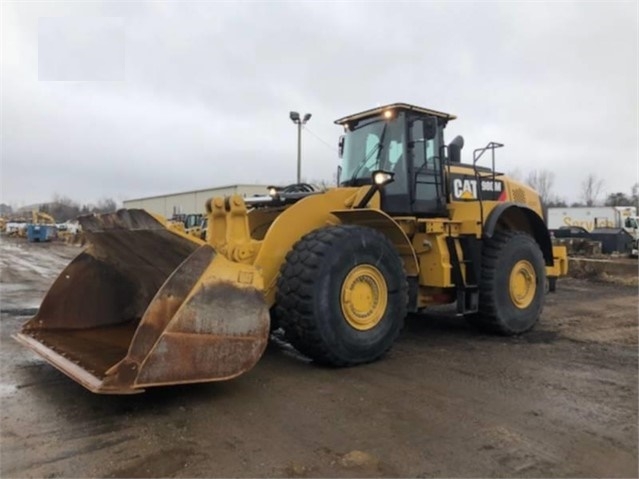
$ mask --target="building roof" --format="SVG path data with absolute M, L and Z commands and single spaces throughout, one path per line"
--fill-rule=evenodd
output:
M 335 120 L 335 124 L 341 125 L 356 120 L 360 120 L 364 118 L 376 116 L 381 114 L 385 111 L 394 109 L 406 111 L 413 111 L 424 114 L 438 117 L 446 119 L 448 121 L 455 119 L 455 115 L 416 106 L 405 103 L 395 103 L 378 107 Z

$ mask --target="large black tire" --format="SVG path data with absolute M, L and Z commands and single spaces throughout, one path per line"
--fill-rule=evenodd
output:
M 370 362 L 379 358 L 390 348 L 403 326 L 404 319 L 407 313 L 408 287 L 402 261 L 391 242 L 380 232 L 366 227 L 351 225 L 327 226 L 312 232 L 303 237 L 288 254 L 281 270 L 277 285 L 276 304 L 276 315 L 285 332 L 286 339 L 298 350 L 318 363 L 335 366 L 347 366 Z M 342 305 L 343 285 L 348 284 L 354 273 L 358 281 L 369 284 L 370 277 L 358 275 L 362 269 L 373 268 L 373 275 L 378 279 L 382 278 L 388 293 L 377 302 L 373 299 L 371 308 L 376 310 L 378 319 L 369 329 L 361 330 L 353 326 L 352 312 L 349 321 Z M 386 298 L 385 309 L 382 298 Z
M 523 232 L 513 231 L 503 231 L 497 233 L 484 244 L 482 256 L 482 269 L 479 287 L 479 314 L 469 317 L 471 322 L 484 330 L 505 335 L 517 335 L 530 330 L 538 321 L 544 306 L 546 283 L 546 271 L 544 259 L 538 244 L 531 236 Z M 512 284 L 525 284 L 519 289 Z M 525 278 L 530 278 L 529 284 Z

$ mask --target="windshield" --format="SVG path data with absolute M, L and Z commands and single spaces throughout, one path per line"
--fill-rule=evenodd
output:
M 188 228 L 192 228 L 200 225 L 201 220 L 201 216 L 199 215 L 188 215 L 185 222 L 185 227 Z
M 399 163 L 403 153 L 402 130 L 400 120 L 384 120 L 380 119 L 366 124 L 346 133 L 344 140 L 344 147 L 342 159 L 342 184 L 361 184 L 363 180 L 370 181 L 372 172 L 376 170 L 393 171 Z

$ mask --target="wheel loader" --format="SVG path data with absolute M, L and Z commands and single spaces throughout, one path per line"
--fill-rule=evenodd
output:
M 448 304 L 478 328 L 505 335 L 520 335 L 533 327 L 541 315 L 548 284 L 567 271 L 566 250 L 551 244 L 538 193 L 494 170 L 495 150 L 504 145 L 493 143 L 473 151 L 472 160 L 461 163 L 462 137 L 445 144 L 443 131 L 454 115 L 397 102 L 336 120 L 345 130 L 339 141 L 338 186 L 321 192 L 306 188 L 270 191 L 262 197 L 243 198 L 238 195 L 212 198 L 206 204 L 208 233 L 205 241 L 169 227 L 163 218 L 135 209 L 83 217 L 80 221 L 90 244 L 59 276 L 44 298 L 37 314 L 23 326 L 15 338 L 92 392 L 116 394 L 139 393 L 152 386 L 227 380 L 250 370 L 261 357 L 273 327 L 282 328 L 287 341 L 318 364 L 350 367 L 382 358 L 399 335 L 406 315 L 438 304 Z M 490 159 L 491 166 L 478 165 L 481 158 Z
M 175 228 L 189 235 L 201 238 L 202 236 L 202 230 L 203 214 L 174 214 L 172 218 L 168 220 Z

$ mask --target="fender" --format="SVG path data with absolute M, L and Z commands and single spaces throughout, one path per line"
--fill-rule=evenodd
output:
M 488 239 L 492 237 L 500 220 L 512 225 L 512 229 L 521 230 L 525 231 L 531 234 L 539 245 L 544 257 L 547 266 L 553 266 L 553 257 L 552 244 L 549 231 L 543 219 L 533 210 L 525 206 L 508 202 L 499 204 L 491 210 L 483 226 L 483 238 Z
M 388 215 L 380 210 L 368 209 L 346 209 L 330 211 L 335 216 L 344 224 L 352 224 L 366 226 L 377 230 L 383 233 L 395 246 L 403 261 L 407 276 L 417 276 L 419 273 L 419 265 L 417 257 L 411 242 L 401 227 Z

